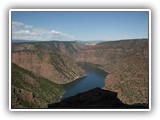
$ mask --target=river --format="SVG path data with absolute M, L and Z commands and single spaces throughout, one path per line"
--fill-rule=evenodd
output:
M 63 85 L 65 90 L 65 92 L 62 98 L 60 99 L 62 99 L 78 94 L 76 93 L 80 93 L 91 89 L 97 87 L 102 87 L 100 88 L 104 87 L 105 83 L 105 78 L 107 74 L 107 73 L 102 70 L 98 68 L 97 67 L 96 65 L 89 63 L 81 63 L 80 66 L 85 70 L 88 75 L 86 77 L 80 78 L 70 83 Z

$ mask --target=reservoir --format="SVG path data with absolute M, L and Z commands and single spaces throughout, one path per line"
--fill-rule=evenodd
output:
M 100 87 L 100 88 L 104 87 L 105 83 L 105 80 L 107 73 L 102 70 L 98 68 L 97 67 L 96 65 L 89 63 L 80 63 L 81 68 L 84 69 L 87 74 L 87 76 L 80 78 L 70 83 L 66 84 L 63 85 L 65 90 L 65 92 L 62 98 L 60 99 L 63 99 L 77 94 L 78 93 L 84 92 L 94 88 L 96 87 Z

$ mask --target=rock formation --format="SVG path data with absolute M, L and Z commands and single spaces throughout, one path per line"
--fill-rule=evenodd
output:
M 49 103 L 48 108 L 52 109 L 50 108 L 59 109 L 57 108 L 66 109 L 114 109 L 112 108 L 117 109 L 146 109 L 149 107 L 145 104 L 140 104 L 128 105 L 121 102 L 117 97 L 117 93 L 115 92 L 110 91 L 101 89 L 102 88 L 95 88 L 86 92 L 80 93 L 74 96 L 72 96 L 68 98 L 64 99 L 60 102 L 58 103 L 50 104 Z
M 76 79 L 85 75 L 87 74 L 77 65 L 77 63 L 72 59 L 71 55 L 80 50 L 82 46 L 73 42 L 58 42 L 54 41 L 56 42 L 44 42 L 22 43 L 13 43 L 12 46 L 12 82 L 12 108 L 46 108 L 47 104 L 49 103 L 58 102 L 62 96 L 64 92 L 64 90 L 62 86 L 57 84 L 63 84 L 68 83 L 75 80 Z
M 38 75 L 48 79 L 52 81 L 60 84 L 64 84 L 72 81 L 80 77 L 85 75 L 85 73 L 76 63 L 72 58 L 62 53 L 58 53 L 45 51 L 34 51 L 24 50 L 26 51 L 21 51 L 13 52 L 12 55 L 12 62 L 23 68 L 33 72 L 34 73 Z
M 101 65 L 100 68 L 104 70 L 110 74 L 106 77 L 106 82 L 105 89 L 110 90 L 117 92 L 118 92 L 118 98 L 123 101 L 123 102 L 128 104 L 139 103 L 148 103 L 149 95 L 148 97 L 149 71 L 149 63 L 148 40 L 146 39 L 142 39 L 138 40 L 131 40 L 117 41 L 100 43 L 96 45 L 87 47 L 83 50 L 77 53 L 75 56 L 76 61 L 83 62 L 92 62 L 90 63 Z
M 12 108 L 45 108 L 48 104 L 52 103 L 59 102 L 60 98 L 64 92 L 63 87 L 57 84 L 63 84 L 68 83 L 87 74 L 78 66 L 76 62 L 87 62 L 95 64 L 101 69 L 105 70 L 110 75 L 107 75 L 105 88 L 107 91 L 97 88 L 92 90 L 85 93 L 82 93 L 73 97 L 66 99 L 59 103 L 53 105 L 49 105 L 49 107 L 54 108 L 121 108 L 140 108 L 145 106 L 132 105 L 136 103 L 141 103 L 148 104 L 149 96 L 148 97 L 149 67 L 148 39 L 142 39 L 140 40 L 127 40 L 121 41 L 105 42 L 94 45 L 89 45 L 85 46 L 82 44 L 74 42 L 62 42 L 58 41 L 46 42 L 16 43 L 12 43 Z

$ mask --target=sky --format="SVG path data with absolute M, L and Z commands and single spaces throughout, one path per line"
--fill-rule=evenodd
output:
M 73 12 L 75 11 L 69 12 L 56 12 L 54 11 L 50 12 L 30 11 L 32 12 L 22 11 L 12 11 L 11 17 L 12 27 L 12 39 L 19 40 L 36 40 L 45 41 L 54 40 L 69 41 L 78 40 L 82 41 L 97 40 L 104 40 L 108 41 L 125 39 L 148 38 L 148 16 L 149 16 L 148 12 L 144 11 L 138 12 L 109 12 L 105 11 L 97 12 Z

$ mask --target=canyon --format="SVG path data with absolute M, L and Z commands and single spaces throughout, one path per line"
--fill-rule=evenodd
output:
M 61 98 L 65 91 L 62 85 L 76 80 L 78 78 L 83 77 L 87 75 L 85 71 L 80 67 L 79 62 L 91 63 L 97 65 L 98 68 L 104 70 L 107 74 L 103 89 L 109 92 L 106 94 L 112 93 L 112 91 L 116 93 L 116 97 L 113 98 L 120 103 L 122 108 L 128 107 L 132 108 L 130 105 L 142 103 L 148 105 L 149 101 L 148 89 L 149 81 L 149 56 L 148 39 L 133 39 L 129 40 L 125 40 L 98 43 L 95 45 L 86 45 L 78 42 L 72 41 L 59 41 L 37 42 L 12 43 L 12 94 L 12 104 L 13 108 L 46 108 L 48 104 L 59 102 Z M 68 102 L 72 104 L 72 100 L 70 98 Z M 78 101 L 78 96 L 75 101 Z M 63 104 L 63 100 L 60 102 Z M 99 99 L 97 102 L 101 102 Z M 106 100 L 103 104 L 105 104 Z
M 13 44 L 12 55 L 12 62 L 18 65 L 18 66 L 33 72 L 34 73 L 44 77 L 56 83 L 60 84 L 64 84 L 72 81 L 82 76 L 84 76 L 86 75 L 84 71 L 80 68 L 72 58 L 70 55 L 66 55 L 74 53 L 74 50 L 79 49 L 74 43 L 70 42 L 71 43 L 66 42 L 66 43 L 61 42 L 57 45 L 57 42 L 47 42 L 46 44 L 42 42 L 43 43 L 31 43 Z M 68 46 L 72 46 L 72 52 L 69 52 L 71 47 Z M 58 48 L 56 48 L 53 46 L 58 46 Z
M 98 67 L 104 70 L 108 73 L 109 73 L 106 78 L 106 82 L 105 89 L 114 91 L 118 93 L 118 98 L 125 103 L 129 104 L 140 103 L 148 103 L 148 99 L 149 99 L 148 95 L 149 75 L 149 54 L 148 43 L 148 39 L 138 39 L 134 40 L 135 39 L 132 40 L 116 41 L 100 43 L 94 46 L 90 46 L 75 55 L 76 61 L 86 62 L 90 62 L 101 66 Z
M 73 81 L 80 77 L 86 76 L 86 75 L 85 71 L 80 68 L 77 64 L 68 53 L 73 54 L 76 50 L 80 49 L 80 48 L 76 46 L 74 42 L 70 42 L 65 44 L 60 42 L 51 42 L 41 43 L 38 42 L 34 43 L 13 43 L 12 50 L 12 82 L 11 80 L 12 86 L 12 108 L 46 108 L 48 103 L 56 102 L 60 101 L 60 99 L 65 91 L 61 84 L 65 84 Z M 72 49 L 72 53 L 67 51 L 71 51 L 69 50 Z M 52 46 L 54 46 L 59 46 L 56 48 Z M 28 95 L 29 93 L 30 97 L 28 99 Z M 73 47 L 68 47 L 71 46 Z

